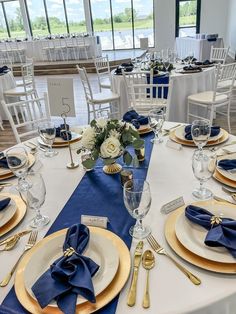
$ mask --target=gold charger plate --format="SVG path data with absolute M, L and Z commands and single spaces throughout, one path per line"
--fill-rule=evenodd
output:
M 165 236 L 168 243 L 175 253 L 185 260 L 192 264 L 201 268 L 207 270 L 214 272 L 228 274 L 236 274 L 236 262 L 231 264 L 225 263 L 216 262 L 206 259 L 195 254 L 185 248 L 178 240 L 175 233 L 175 226 L 178 216 L 185 210 L 185 205 L 168 216 L 165 225 Z M 204 206 L 204 202 L 198 202 L 193 204 L 200 206 Z M 235 210 L 235 206 L 231 205 L 233 210 Z M 210 201 L 214 204 L 217 201 Z
M 214 178 L 218 181 L 226 185 L 231 187 L 236 188 L 236 181 L 231 180 L 228 178 L 227 178 L 220 173 L 216 168 L 215 171 L 213 175 Z
M 97 302 L 94 304 L 87 302 L 76 306 L 76 313 L 83 314 L 87 314 L 96 311 L 109 303 L 113 298 L 117 296 L 125 284 L 129 276 L 131 264 L 130 254 L 128 248 L 124 243 L 118 236 L 111 232 L 107 230 L 101 228 L 93 227 L 89 227 L 91 232 L 99 234 L 112 240 L 113 243 L 116 247 L 119 253 L 119 265 L 118 270 L 113 280 L 109 286 L 102 292 L 96 297 Z M 27 292 L 24 285 L 24 270 L 31 256 L 37 248 L 44 245 L 48 240 L 58 236 L 62 234 L 66 234 L 67 229 L 63 229 L 50 235 L 39 242 L 23 257 L 17 269 L 15 280 L 15 291 L 18 299 L 22 306 L 30 312 L 36 314 L 58 314 L 62 312 L 59 309 L 48 306 L 43 309 L 38 304 Z
M 5 225 L 0 228 L 0 237 L 4 235 L 8 232 L 10 231 L 18 225 L 24 217 L 26 212 L 26 206 L 25 204 L 19 196 L 13 194 L 5 193 L 3 194 L 1 194 L 1 196 L 13 198 L 12 199 L 15 201 L 17 209 L 14 215 Z
M 185 146 L 196 147 L 195 143 L 193 141 L 183 140 L 178 138 L 175 134 L 175 130 L 174 130 L 170 132 L 169 137 L 171 140 L 177 143 L 181 144 Z M 222 129 L 223 133 L 221 137 L 217 140 L 213 141 L 208 141 L 206 146 L 212 146 L 217 145 L 223 143 L 228 140 L 229 134 L 226 130 Z
M 152 130 L 149 125 L 141 125 L 139 129 L 138 128 L 138 132 L 140 135 L 145 134 L 152 132 Z
M 0 168 L 0 180 L 3 180 L 14 177 L 15 176 L 13 172 L 9 169 L 4 168 Z M 29 162 L 29 168 L 32 167 L 35 161 L 35 159 L 34 155 L 33 155 L 29 153 L 28 152 Z

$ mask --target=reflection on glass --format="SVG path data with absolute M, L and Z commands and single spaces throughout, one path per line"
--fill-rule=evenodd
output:
M 3 13 L 2 5 L 0 3 L 0 39 L 6 38 L 8 37 L 8 33 L 7 32 L 5 19 Z
M 45 9 L 44 8 L 43 0 L 30 0 L 32 1 L 27 1 L 27 3 L 30 19 L 33 36 L 39 36 L 46 35 L 49 33 L 46 21 Z
M 67 0 L 66 3 L 66 9 L 69 27 L 70 33 L 77 33 L 86 32 L 86 28 L 85 17 L 84 11 L 83 0 L 75 0 L 77 1 L 71 0 Z
M 63 0 L 59 0 L 55 1 L 51 0 L 46 0 L 47 9 L 49 18 L 50 29 L 52 34 L 63 34 L 67 33 L 66 23 L 65 18 L 65 13 L 63 4 Z
M 23 20 L 20 8 L 19 1 L 11 1 L 9 2 L 4 2 L 4 5 L 8 22 L 11 37 L 15 38 L 19 38 L 26 37 L 26 34 L 24 29 Z

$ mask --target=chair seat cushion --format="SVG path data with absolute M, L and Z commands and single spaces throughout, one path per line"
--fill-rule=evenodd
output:
M 195 94 L 188 96 L 188 100 L 190 101 L 199 103 L 204 104 L 211 104 L 213 100 L 213 98 L 214 92 L 212 91 L 205 91 L 207 92 L 203 92 Z M 215 103 L 221 103 L 227 100 L 228 99 L 227 95 L 221 94 L 216 93 L 216 96 Z
M 4 95 L 6 96 L 10 96 L 12 95 L 14 96 L 18 96 L 22 95 L 26 93 L 24 87 L 22 86 L 18 86 L 14 88 L 9 90 L 4 91 Z M 33 92 L 33 89 L 31 88 L 29 89 L 27 89 L 27 93 L 29 93 Z
M 102 78 L 101 77 L 100 82 L 101 87 L 106 88 L 111 88 L 111 83 L 109 78 Z
M 119 95 L 107 89 L 108 90 L 105 90 L 99 93 L 93 94 L 93 101 L 90 102 L 101 104 L 99 103 L 104 103 L 119 99 Z

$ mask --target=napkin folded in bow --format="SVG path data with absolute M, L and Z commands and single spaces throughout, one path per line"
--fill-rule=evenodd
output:
M 6 66 L 2 66 L 4 67 L 0 67 L 0 73 L 5 73 L 9 72 L 9 68 Z
M 32 290 L 39 303 L 42 308 L 46 307 L 53 299 L 55 299 L 60 310 L 66 314 L 74 314 L 76 309 L 77 296 L 80 295 L 82 296 L 92 303 L 96 302 L 92 280 L 92 276 L 98 271 L 99 267 L 95 262 L 88 257 L 82 255 L 89 241 L 89 230 L 84 224 L 80 224 L 76 225 L 73 225 L 67 232 L 63 248 L 64 255 L 56 260 L 50 267 L 36 282 L 33 286 Z M 72 254 L 68 254 L 65 252 L 73 252 Z
M 222 159 L 224 160 L 220 160 L 218 163 L 218 166 L 223 169 L 226 170 L 231 170 L 236 168 L 236 159 L 231 159 L 233 160 L 227 159 Z
M 234 219 L 215 216 L 207 210 L 196 206 L 190 205 L 185 208 L 185 216 L 192 222 L 202 226 L 206 229 L 209 230 L 207 234 L 204 242 L 207 246 L 216 247 L 222 246 L 229 250 L 232 256 L 236 258 L 236 222 Z
M 148 118 L 144 116 L 140 115 L 134 110 L 129 110 L 131 111 L 126 112 L 123 117 L 123 120 L 127 122 L 131 122 L 135 127 L 137 129 L 139 129 L 140 125 L 144 125 L 148 124 Z
M 192 140 L 191 129 L 191 125 L 187 125 L 185 128 L 185 138 L 188 140 Z M 212 128 L 211 126 L 211 130 L 210 137 L 212 137 L 217 136 L 220 132 L 220 126 L 213 126 Z
M 0 211 L 6 208 L 10 202 L 11 200 L 11 198 L 7 197 L 9 198 L 7 198 L 0 200 Z
M 64 140 L 66 141 L 67 139 L 68 141 L 67 136 L 67 132 L 68 134 L 69 140 L 73 139 L 72 138 L 71 130 L 70 132 L 69 129 L 70 128 L 68 124 L 64 125 L 66 124 L 61 124 L 60 126 L 56 128 L 56 137 L 60 137 Z

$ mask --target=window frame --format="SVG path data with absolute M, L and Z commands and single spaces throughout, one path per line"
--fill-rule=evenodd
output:
M 183 2 L 190 1 L 194 1 L 192 0 L 176 0 L 176 24 L 175 33 L 175 37 L 179 37 L 179 30 L 182 29 L 187 28 L 191 28 L 195 27 L 196 29 L 196 34 L 200 32 L 200 24 L 201 6 L 201 0 L 196 0 L 197 2 L 196 22 L 197 23 L 193 26 L 181 26 L 179 25 L 180 15 L 179 17 L 180 9 L 180 3 Z

